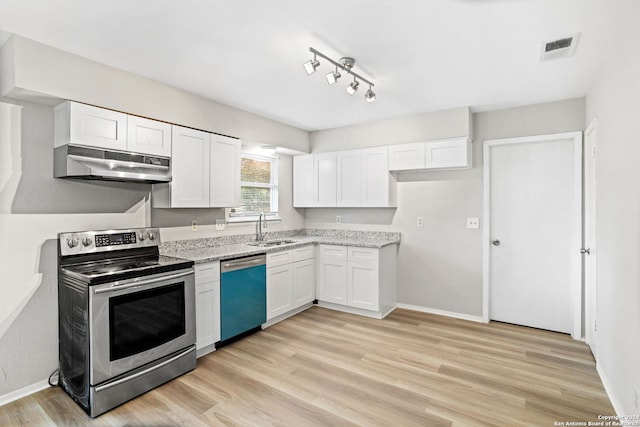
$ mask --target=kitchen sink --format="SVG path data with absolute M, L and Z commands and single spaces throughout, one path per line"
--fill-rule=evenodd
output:
M 287 244 L 296 243 L 296 241 L 294 240 L 288 240 L 285 239 L 281 240 L 277 240 L 265 241 L 248 243 L 248 245 L 252 246 L 261 247 L 270 247 L 279 246 Z

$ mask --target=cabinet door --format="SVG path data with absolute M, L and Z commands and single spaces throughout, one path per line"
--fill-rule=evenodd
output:
M 291 264 L 279 266 L 267 269 L 267 321 L 287 312 L 293 308 L 293 296 L 292 285 L 293 281 Z
M 336 204 L 340 207 L 357 207 L 361 205 L 362 195 L 362 181 L 361 150 L 349 150 L 336 153 L 337 175 L 337 199 Z
M 196 286 L 196 343 L 197 349 L 213 344 L 219 340 L 219 320 L 216 320 L 216 316 L 215 309 L 216 301 L 219 297 L 219 281 L 217 282 L 206 282 Z
M 209 172 L 210 134 L 205 132 L 173 125 L 172 130 L 172 170 L 171 195 L 171 207 L 209 207 L 209 192 L 210 186 Z
M 378 270 L 375 263 L 370 261 L 348 261 L 348 305 L 353 307 L 370 310 L 378 311 L 378 300 L 379 290 Z
M 210 207 L 236 207 L 240 206 L 240 183 L 241 161 L 240 157 L 241 151 L 241 141 L 233 138 L 211 134 L 210 163 Z
M 134 152 L 153 155 L 171 157 L 171 124 L 129 115 L 127 118 L 127 149 Z
M 293 288 L 293 308 L 296 308 L 311 302 L 315 299 L 315 278 L 314 259 L 307 259 L 305 260 L 296 262 L 292 264 Z
M 307 155 L 293 156 L 293 203 L 294 207 L 310 207 L 314 206 L 314 159 L 312 154 Z
M 87 105 L 73 102 L 69 102 L 69 135 L 71 143 L 108 149 L 125 151 L 127 148 L 127 115 L 122 113 Z
M 315 205 L 319 207 L 336 207 L 336 181 L 337 177 L 336 170 L 336 152 L 328 153 L 314 154 L 314 178 L 315 200 Z
M 343 246 L 327 245 L 319 245 L 318 249 L 317 266 L 317 281 L 316 286 L 318 299 L 323 301 L 346 305 L 347 303 L 347 248 Z
M 360 206 L 371 207 L 390 207 L 395 205 L 395 201 L 392 197 L 392 192 L 390 187 L 392 179 L 388 170 L 388 151 L 387 147 L 377 147 L 361 150 L 362 178 L 362 188 L 361 192 L 362 196 Z
M 471 167 L 470 144 L 467 138 L 456 138 L 458 139 L 435 141 L 425 143 L 425 164 L 426 168 L 434 169 L 441 168 L 466 168 Z
M 425 146 L 423 142 L 393 145 L 388 147 L 389 156 L 388 163 L 388 170 L 392 171 L 411 170 L 423 169 L 425 166 Z
M 196 265 L 195 270 L 196 292 L 196 333 L 197 349 L 201 348 L 220 341 L 220 265 L 218 261 L 214 262 Z

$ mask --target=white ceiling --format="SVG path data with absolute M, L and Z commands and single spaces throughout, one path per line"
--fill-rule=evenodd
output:
M 290 0 L 91 0 L 0 0 L 0 30 L 10 32 L 234 106 L 311 131 L 462 106 L 478 111 L 585 96 L 604 63 L 615 34 L 616 23 L 625 16 L 626 6 L 635 0 Z M 355 71 L 375 82 L 376 103 L 364 102 L 365 85 L 351 98 L 343 89 L 351 79 L 343 76 L 335 86 L 328 86 L 323 75 L 333 69 L 326 61 L 309 77 L 301 65 L 311 58 L 310 46 L 337 60 L 344 55 L 356 58 Z M 540 43 L 580 32 L 576 54 L 570 58 L 540 63 Z

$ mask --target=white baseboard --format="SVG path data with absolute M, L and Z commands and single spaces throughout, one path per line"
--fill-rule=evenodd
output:
M 601 367 L 601 365 L 596 362 L 596 369 L 600 377 L 602 383 L 614 409 L 616 413 L 616 415 L 621 416 L 625 414 L 620 403 L 613 392 L 613 388 L 605 372 Z M 602 415 L 607 415 L 606 413 Z
M 348 306 L 344 305 L 338 304 L 322 301 L 318 301 L 318 306 L 320 307 L 342 312 L 373 318 L 377 319 L 381 319 L 385 316 L 380 312 L 367 310 Z
M 14 401 L 50 387 L 48 380 L 44 380 L 37 383 L 30 385 L 18 390 L 11 392 L 0 397 L 0 406 L 7 404 Z
M 454 312 L 429 308 L 425 307 L 399 303 L 398 302 L 397 307 L 399 308 L 433 314 L 449 317 L 477 322 L 482 323 L 487 323 L 482 316 L 477 316 Z

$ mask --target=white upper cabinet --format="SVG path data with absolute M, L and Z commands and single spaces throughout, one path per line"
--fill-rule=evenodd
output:
M 314 188 L 314 157 L 312 154 L 293 156 L 293 197 L 294 207 L 312 207 L 315 205 Z
M 396 181 L 388 172 L 388 152 L 387 147 L 375 147 L 373 148 L 295 156 L 293 160 L 294 170 L 293 176 L 294 200 L 294 207 L 396 207 Z
M 336 152 L 332 153 L 324 153 L 295 156 L 293 160 L 293 175 L 294 207 L 335 207 L 337 190 L 336 187 Z
M 218 135 L 198 130 L 172 125 L 172 182 L 165 184 L 154 184 L 152 202 L 154 208 L 190 208 L 235 207 L 240 205 L 240 153 L 241 141 L 233 138 Z
M 210 134 L 202 131 L 177 126 L 173 126 L 172 133 L 172 181 L 168 184 L 170 188 L 170 207 L 209 207 L 210 179 L 209 174 L 210 152 Z
M 336 203 L 338 207 L 359 207 L 362 200 L 362 175 L 361 150 L 351 150 L 349 151 L 341 151 L 336 154 L 337 164 L 337 199 Z
M 236 207 L 240 206 L 241 188 L 240 189 L 241 167 L 241 144 L 240 140 L 215 134 L 211 134 L 210 163 L 210 192 L 209 205 L 212 207 Z
M 388 170 L 392 171 L 407 170 L 415 170 L 424 168 L 425 150 L 425 146 L 423 142 L 393 145 L 388 147 L 389 158 L 388 163 Z
M 93 147 L 123 151 L 127 150 L 127 114 L 78 103 L 67 101 L 55 107 L 55 147 L 69 143 Z
M 435 170 L 440 169 L 463 169 L 472 167 L 471 144 L 467 137 L 450 139 L 395 145 L 389 146 L 389 171 L 399 172 L 404 171 Z
M 425 142 L 425 168 L 429 169 L 444 168 L 467 168 L 471 167 L 471 144 L 467 138 L 458 138 L 456 139 Z
M 395 181 L 388 171 L 388 147 L 373 147 L 375 148 L 362 149 L 337 152 L 337 207 L 392 207 L 396 205 L 395 189 Z
M 361 181 L 362 185 L 360 206 L 367 207 L 393 207 L 397 206 L 397 184 L 395 179 L 388 171 L 388 151 L 387 147 L 375 147 L 361 150 Z
M 337 178 L 336 173 L 336 152 L 328 153 L 314 154 L 314 190 L 316 207 L 336 207 L 336 182 Z
M 128 129 L 127 136 L 127 150 L 133 152 L 160 156 L 171 157 L 171 152 L 172 130 L 171 124 L 129 115 L 127 125 Z

